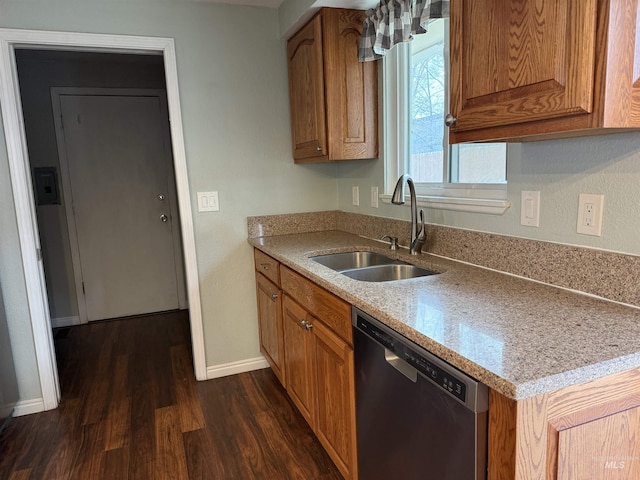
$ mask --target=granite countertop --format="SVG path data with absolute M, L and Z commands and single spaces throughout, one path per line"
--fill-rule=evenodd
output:
M 390 251 L 383 243 L 340 231 L 320 232 L 250 238 L 249 243 L 379 320 L 436 355 L 508 397 L 518 400 L 640 366 L 640 310 L 581 294 L 428 254 L 409 256 L 407 250 Z M 354 280 L 310 260 L 309 256 L 357 250 L 374 251 L 441 272 L 437 275 L 393 282 L 373 283 Z

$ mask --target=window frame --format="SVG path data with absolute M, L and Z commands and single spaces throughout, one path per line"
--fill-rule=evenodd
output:
M 399 44 L 387 53 L 382 62 L 384 143 L 385 161 L 385 194 L 381 195 L 383 203 L 390 203 L 391 196 L 397 180 L 401 175 L 408 172 L 408 161 L 410 153 L 410 125 L 406 120 L 410 118 L 410 80 L 409 69 L 411 58 L 409 44 Z M 507 184 L 479 184 L 451 183 L 451 164 L 449 150 L 445 148 L 443 166 L 444 174 L 442 183 L 415 183 L 419 206 L 441 209 L 501 215 L 511 206 L 507 198 Z M 515 153 L 515 145 L 507 144 L 507 159 Z M 445 42 L 445 59 L 449 57 L 449 44 Z M 448 61 L 445 60 L 447 84 L 449 75 Z M 450 149 L 454 152 L 458 150 L 458 145 L 451 145 Z M 445 25 L 445 35 L 448 35 L 448 21 Z M 449 103 L 449 88 L 445 100 Z

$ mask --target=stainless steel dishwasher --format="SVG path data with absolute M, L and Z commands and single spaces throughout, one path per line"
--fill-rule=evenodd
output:
M 488 388 L 368 315 L 354 307 L 352 317 L 354 338 L 357 436 L 358 446 L 358 468 L 360 480 L 486 480 Z

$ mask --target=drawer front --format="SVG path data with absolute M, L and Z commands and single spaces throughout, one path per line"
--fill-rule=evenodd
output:
M 352 345 L 351 305 L 288 268 L 283 266 L 281 270 L 282 288 L 289 296 L 296 300 L 299 304 L 304 306 L 313 316 L 320 320 L 337 334 L 350 345 Z
M 255 269 L 277 285 L 280 286 L 280 265 L 278 261 L 267 255 L 257 249 L 254 249 L 254 253 Z

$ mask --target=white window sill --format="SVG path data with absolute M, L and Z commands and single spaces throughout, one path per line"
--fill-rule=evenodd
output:
M 506 199 L 494 199 L 468 198 L 441 196 L 417 196 L 417 206 L 435 209 L 448 210 L 497 215 L 503 215 L 512 204 Z M 379 196 L 383 203 L 387 204 L 391 204 L 391 195 L 384 194 Z M 407 206 L 411 203 L 408 195 L 405 200 Z

